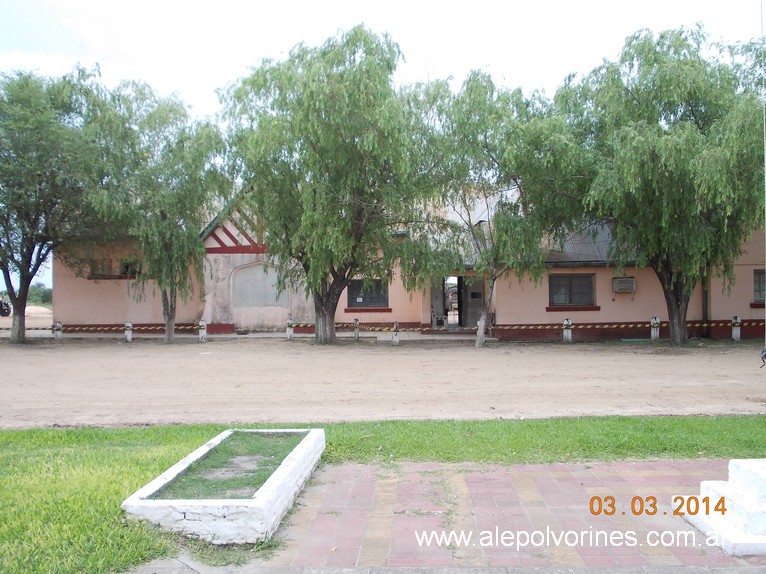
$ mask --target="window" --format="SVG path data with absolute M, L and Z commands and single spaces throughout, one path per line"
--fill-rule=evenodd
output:
M 593 275 L 589 274 L 566 275 L 560 274 L 553 274 L 549 276 L 549 303 L 551 307 L 558 306 L 590 306 L 594 305 L 593 283 Z
M 112 262 L 110 258 L 101 258 L 99 259 L 94 259 L 89 262 L 89 270 L 88 279 L 101 279 L 113 277 Z
M 139 263 L 135 260 L 123 260 L 121 263 L 120 275 L 122 278 L 135 279 L 138 273 L 139 269 Z
M 139 270 L 139 263 L 134 259 L 128 259 L 122 260 L 118 263 L 109 258 L 92 259 L 89 263 L 89 273 L 87 278 L 93 280 L 108 280 L 135 279 Z
M 374 280 L 366 284 L 361 280 L 352 280 L 349 285 L 348 290 L 348 307 L 388 307 L 388 301 L 387 286 L 380 280 Z
M 762 269 L 758 270 L 754 270 L 754 303 L 764 303 L 766 300 L 766 271 Z

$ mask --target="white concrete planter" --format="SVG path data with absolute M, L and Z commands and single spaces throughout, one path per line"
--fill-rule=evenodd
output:
M 709 480 L 700 482 L 700 497 L 685 497 L 684 505 L 688 505 L 688 498 L 696 498 L 695 503 L 708 498 L 708 508 L 712 508 L 721 500 L 725 501 L 726 514 L 702 508 L 693 515 L 688 513 L 683 517 L 727 552 L 735 556 L 766 556 L 766 459 L 731 459 L 728 466 L 728 481 Z
M 268 539 L 277 529 L 281 520 L 295 501 L 298 494 L 317 465 L 325 446 L 325 434 L 323 429 L 230 429 L 220 434 L 184 458 L 126 499 L 121 506 L 129 517 L 148 521 L 173 531 L 196 537 L 217 544 L 254 543 Z M 307 433 L 303 439 L 284 460 L 276 470 L 250 499 L 148 499 L 155 493 L 229 436 L 234 432 L 280 433 Z

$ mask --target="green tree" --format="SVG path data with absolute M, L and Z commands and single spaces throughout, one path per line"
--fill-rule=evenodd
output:
M 52 289 L 41 282 L 36 282 L 30 286 L 28 300 L 29 303 L 40 304 L 50 304 L 52 301 Z
M 467 79 L 458 95 L 453 97 L 441 122 L 450 149 L 445 159 L 450 175 L 446 185 L 446 201 L 459 224 L 455 232 L 461 241 L 463 258 L 486 283 L 487 291 L 478 325 L 476 346 L 483 346 L 488 315 L 497 281 L 511 273 L 522 279 L 528 272 L 536 281 L 544 270 L 543 247 L 582 217 L 582 202 L 592 164 L 589 155 L 584 153 L 568 124 L 556 114 L 553 105 L 538 94 L 526 99 L 520 90 L 510 91 L 497 88 L 487 74 L 474 72 Z
M 743 240 L 763 222 L 763 148 L 760 105 L 755 91 L 744 86 L 730 60 L 714 56 L 702 29 L 658 33 L 643 31 L 629 37 L 618 61 L 606 63 L 592 72 L 580 87 L 591 132 L 585 140 L 585 147 L 597 151 L 602 161 L 589 193 L 588 207 L 611 226 L 617 262 L 651 266 L 662 285 L 668 312 L 672 344 L 680 345 L 687 341 L 686 318 L 691 293 L 709 270 L 733 281 L 733 264 Z
M 315 49 L 298 45 L 284 62 L 267 61 L 232 89 L 228 97 L 227 114 L 231 129 L 231 147 L 240 179 L 263 230 L 270 254 L 278 261 L 278 285 L 303 285 L 314 301 L 317 342 L 330 343 L 335 340 L 334 318 L 340 296 L 353 278 L 390 281 L 397 263 L 407 287 L 415 286 L 436 263 L 433 247 L 438 235 L 434 227 L 438 222 L 428 204 L 439 189 L 434 181 L 438 174 L 434 148 L 428 145 L 433 136 L 431 106 L 438 100 L 429 86 L 396 91 L 391 79 L 401 56 L 398 47 L 386 36 L 380 37 L 359 26 Z
M 114 123 L 116 131 L 112 132 L 114 165 L 120 167 L 119 185 L 111 193 L 102 195 L 97 203 L 103 218 L 119 223 L 123 239 L 134 240 L 138 246 L 135 281 L 132 286 L 137 299 L 141 299 L 149 286 L 160 291 L 165 329 L 165 343 L 173 343 L 178 298 L 185 301 L 194 295 L 195 284 L 201 287 L 204 283 L 205 253 L 201 232 L 223 204 L 231 186 L 221 167 L 225 151 L 224 141 L 218 128 L 209 122 L 191 120 L 184 105 L 175 98 L 160 98 L 147 85 L 139 83 L 125 83 L 112 94 L 113 108 L 123 121 Z
M 16 344 L 25 342 L 25 310 L 33 279 L 52 251 L 67 240 L 78 236 L 94 225 L 93 213 L 89 206 L 89 197 L 102 184 L 103 168 L 103 152 L 98 136 L 101 109 L 103 105 L 102 92 L 90 73 L 77 69 L 72 74 L 56 79 L 43 77 L 25 71 L 0 75 L 0 267 L 13 310 L 11 341 Z M 12 276 L 18 277 L 17 287 L 12 282 Z

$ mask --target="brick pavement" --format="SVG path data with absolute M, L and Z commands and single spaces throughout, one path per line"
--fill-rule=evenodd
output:
M 503 466 L 475 464 L 408 463 L 379 465 L 346 464 L 321 468 L 304 491 L 296 507 L 275 536 L 283 542 L 283 548 L 262 565 L 295 567 L 490 567 L 608 567 L 739 566 L 766 567 L 766 558 L 734 558 L 717 547 L 706 546 L 704 536 L 671 511 L 673 495 L 699 494 L 700 480 L 727 479 L 727 460 L 696 460 Z M 429 545 L 419 544 L 415 533 L 462 532 L 473 537 L 469 544 Z M 617 510 L 613 516 L 593 516 L 589 508 L 591 496 L 614 496 Z M 540 545 L 540 534 L 527 546 L 518 549 L 508 533 L 531 533 L 537 531 L 555 537 L 568 536 L 557 544 L 549 539 Z M 656 515 L 634 514 L 631 505 L 634 496 L 644 501 L 651 496 L 658 500 Z M 696 540 L 692 548 L 683 539 L 677 533 L 694 532 Z M 650 546 L 656 542 L 654 532 L 666 537 L 667 545 Z
M 281 548 L 268 560 L 258 559 L 243 567 L 207 567 L 188 557 L 151 563 L 134 570 L 134 574 L 170 574 L 311 573 L 373 574 L 379 572 L 445 573 L 445 569 L 490 572 L 634 573 L 709 572 L 766 572 L 766 557 L 734 558 L 715 546 L 706 546 L 704 536 L 672 512 L 672 496 L 699 494 L 700 480 L 726 480 L 728 460 L 672 460 L 605 463 L 498 465 L 470 463 L 455 464 L 406 462 L 380 465 L 346 464 L 319 468 L 274 537 L 282 541 Z M 419 545 L 415 532 L 455 532 L 472 536 L 469 544 Z M 564 537 L 559 544 L 537 538 L 521 549 L 503 539 L 503 532 L 531 534 L 536 531 Z M 615 515 L 594 516 L 589 509 L 593 497 L 615 497 Z M 631 500 L 657 498 L 657 515 L 633 514 Z M 674 538 L 671 544 L 651 546 L 647 538 L 653 532 Z M 674 542 L 689 532 L 694 532 L 695 545 Z M 631 535 L 636 544 L 628 544 Z

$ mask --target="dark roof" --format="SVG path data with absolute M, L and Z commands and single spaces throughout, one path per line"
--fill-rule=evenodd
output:
M 200 236 L 203 241 L 205 241 L 219 225 L 224 218 L 223 215 L 227 211 L 225 210 L 217 214 L 200 233 Z
M 241 200 L 250 190 L 241 190 L 235 194 L 223 207 L 217 214 L 199 234 L 203 241 L 207 239 L 219 225 L 232 215 Z
M 551 266 L 569 267 L 574 266 L 607 266 L 613 263 L 609 256 L 610 248 L 612 244 L 611 234 L 605 225 L 589 226 L 584 229 L 567 234 L 560 243 L 545 250 L 545 263 Z

